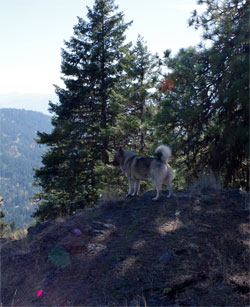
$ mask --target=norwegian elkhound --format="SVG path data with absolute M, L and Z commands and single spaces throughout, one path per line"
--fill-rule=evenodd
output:
M 171 148 L 165 145 L 161 145 L 155 150 L 154 157 L 143 157 L 134 152 L 120 148 L 115 154 L 114 158 L 113 165 L 120 166 L 123 173 L 128 179 L 129 188 L 127 196 L 135 196 L 139 192 L 140 184 L 140 180 L 151 178 L 156 188 L 157 194 L 152 200 L 158 200 L 160 195 L 160 191 L 163 184 L 167 184 L 166 185 L 169 191 L 168 198 L 172 195 L 172 188 L 171 184 L 172 180 L 172 170 L 170 166 L 167 162 L 171 155 Z

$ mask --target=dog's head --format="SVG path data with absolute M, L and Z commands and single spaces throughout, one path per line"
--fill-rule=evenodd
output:
M 118 151 L 115 153 L 113 162 L 111 163 L 115 166 L 121 166 L 123 164 L 124 158 L 124 152 L 121 146 Z

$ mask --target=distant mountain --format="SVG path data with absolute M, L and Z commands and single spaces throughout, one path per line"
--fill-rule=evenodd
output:
M 46 132 L 50 132 L 52 128 L 51 125 L 51 117 L 38 112 L 13 109 L 0 109 L 0 194 L 4 200 L 4 205 L 2 209 L 5 215 L 5 221 L 14 221 L 18 227 L 25 226 L 32 220 L 30 216 L 34 210 L 34 206 L 30 202 L 30 197 L 34 195 L 36 188 L 32 186 L 34 180 L 33 178 L 34 174 L 33 169 L 38 168 L 41 164 L 41 156 L 46 150 L 45 146 L 38 145 L 34 140 L 37 131 Z
M 58 101 L 58 99 L 56 95 L 50 94 L 28 94 L 12 93 L 8 93 L 6 94 L 0 94 L 0 108 L 13 108 L 29 110 L 41 112 L 48 115 L 49 113 L 48 108 L 48 104 L 50 100 L 54 103 Z

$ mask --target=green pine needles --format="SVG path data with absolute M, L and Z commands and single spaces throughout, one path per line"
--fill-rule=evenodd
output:
M 80 18 L 74 29 L 74 35 L 69 41 L 65 42 L 66 48 L 62 50 L 62 60 L 61 69 L 64 76 L 65 88 L 55 87 L 60 102 L 56 104 L 50 103 L 51 111 L 55 114 L 52 121 L 54 128 L 52 134 L 38 133 L 38 143 L 47 144 L 50 148 L 42 158 L 43 166 L 35 172 L 36 183 L 43 188 L 41 196 L 43 200 L 34 216 L 38 217 L 43 220 L 63 215 L 71 214 L 77 209 L 92 205 L 98 198 L 96 164 L 102 162 L 109 163 L 110 137 L 109 129 L 115 121 L 118 112 L 112 107 L 111 96 L 112 90 L 122 77 L 124 73 L 122 62 L 128 51 L 130 45 L 125 44 L 125 31 L 131 23 L 125 23 L 123 13 L 115 13 L 116 8 L 112 0 L 96 0 L 93 9 L 88 8 L 88 22 Z

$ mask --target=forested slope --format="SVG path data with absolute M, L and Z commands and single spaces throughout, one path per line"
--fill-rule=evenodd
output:
M 5 215 L 5 221 L 15 221 L 17 226 L 23 226 L 31 221 L 30 215 L 34 209 L 34 205 L 30 204 L 30 197 L 34 195 L 35 188 L 32 186 L 33 182 L 33 168 L 40 166 L 41 156 L 45 149 L 45 146 L 38 145 L 34 140 L 37 130 L 50 131 L 51 127 L 51 118 L 48 116 L 38 112 L 29 111 L 14 109 L 0 109 L 0 131 L 1 149 L 0 153 L 1 167 L 1 181 L 0 194 L 4 200 L 4 205 L 2 209 Z

